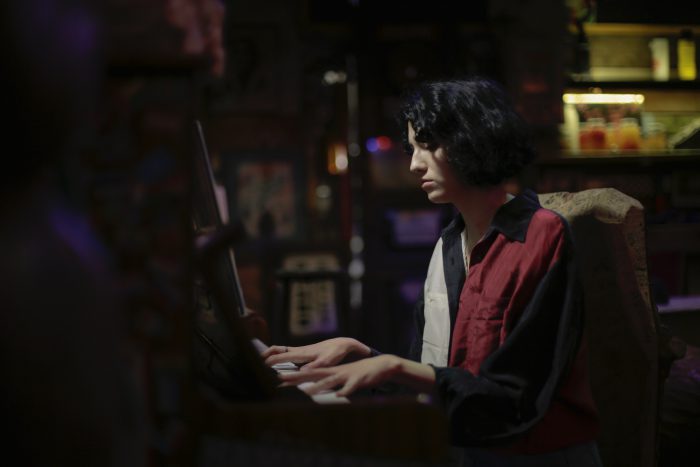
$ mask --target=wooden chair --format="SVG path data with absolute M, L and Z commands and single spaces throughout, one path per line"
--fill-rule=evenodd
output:
M 601 430 L 598 441 L 603 463 L 606 467 L 650 467 L 656 465 L 657 451 L 657 431 L 660 394 L 665 373 L 660 367 L 661 351 L 658 316 L 651 296 L 647 268 L 644 213 L 642 205 L 636 200 L 612 188 L 601 188 L 572 193 L 562 192 L 539 195 L 542 206 L 564 215 L 572 228 L 576 252 L 584 290 L 586 319 L 586 330 L 589 346 L 593 394 L 601 414 Z

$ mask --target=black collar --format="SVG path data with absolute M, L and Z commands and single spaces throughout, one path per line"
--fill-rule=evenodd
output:
M 497 211 L 493 219 L 489 230 L 494 229 L 500 232 L 507 237 L 520 242 L 524 242 L 528 227 L 534 213 L 541 207 L 537 195 L 532 190 L 526 189 L 513 199 L 501 206 Z
M 509 238 L 520 242 L 524 242 L 531 218 L 536 211 L 541 207 L 537 195 L 532 190 L 526 189 L 514 198 L 500 207 L 496 212 L 490 226 L 485 234 L 485 237 L 489 236 L 493 230 L 498 231 Z M 464 229 L 465 225 L 462 216 L 458 214 L 446 228 L 442 232 L 442 237 L 448 237 L 459 236 Z

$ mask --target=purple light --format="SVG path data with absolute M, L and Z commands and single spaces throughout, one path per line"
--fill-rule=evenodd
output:
M 371 137 L 366 140 L 366 148 L 368 152 L 372 153 L 376 153 L 381 151 L 385 151 L 389 150 L 393 146 L 393 142 L 389 137 L 385 136 L 380 136 L 376 137 Z
M 373 138 L 368 138 L 366 141 L 366 148 L 368 152 L 373 153 L 377 153 L 380 148 L 377 138 L 371 137 Z

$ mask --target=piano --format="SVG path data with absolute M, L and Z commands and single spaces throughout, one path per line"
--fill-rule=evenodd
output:
M 331 392 L 311 397 L 296 387 L 280 387 L 277 375 L 279 371 L 298 371 L 293 364 L 267 368 L 259 354 L 265 344 L 250 333 L 245 322 L 256 315 L 247 312 L 232 247 L 241 236 L 240 227 L 222 224 L 213 188 L 213 177 L 201 125 L 197 121 L 195 125 L 199 142 L 193 212 L 195 247 L 195 297 L 193 378 L 195 382 L 190 413 L 193 432 L 193 458 L 196 465 L 207 466 L 348 465 L 378 466 L 409 465 L 448 465 L 447 423 L 444 413 L 431 403 L 414 396 L 361 396 L 342 399 Z

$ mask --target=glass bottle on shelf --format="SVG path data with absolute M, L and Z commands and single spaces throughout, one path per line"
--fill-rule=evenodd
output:
M 589 118 L 582 127 L 579 134 L 579 148 L 584 151 L 593 150 L 601 150 L 607 148 L 606 135 L 605 120 L 602 118 Z
M 651 52 L 652 62 L 651 60 L 652 78 L 657 81 L 668 81 L 670 74 L 669 42 L 669 39 L 664 37 L 657 37 L 650 40 L 649 45 Z
M 658 150 L 665 150 L 667 147 L 666 128 L 664 124 L 660 122 L 651 122 L 648 126 L 644 140 L 644 148 L 649 151 Z
M 623 151 L 636 151 L 640 149 L 641 145 L 641 130 L 638 122 L 636 118 L 622 118 L 619 131 L 619 149 Z
M 620 147 L 620 127 L 618 122 L 609 122 L 606 127 L 606 139 L 608 148 L 613 152 L 619 151 Z
M 683 29 L 677 43 L 678 65 L 678 77 L 682 80 L 696 80 L 695 44 L 693 34 L 691 29 Z

